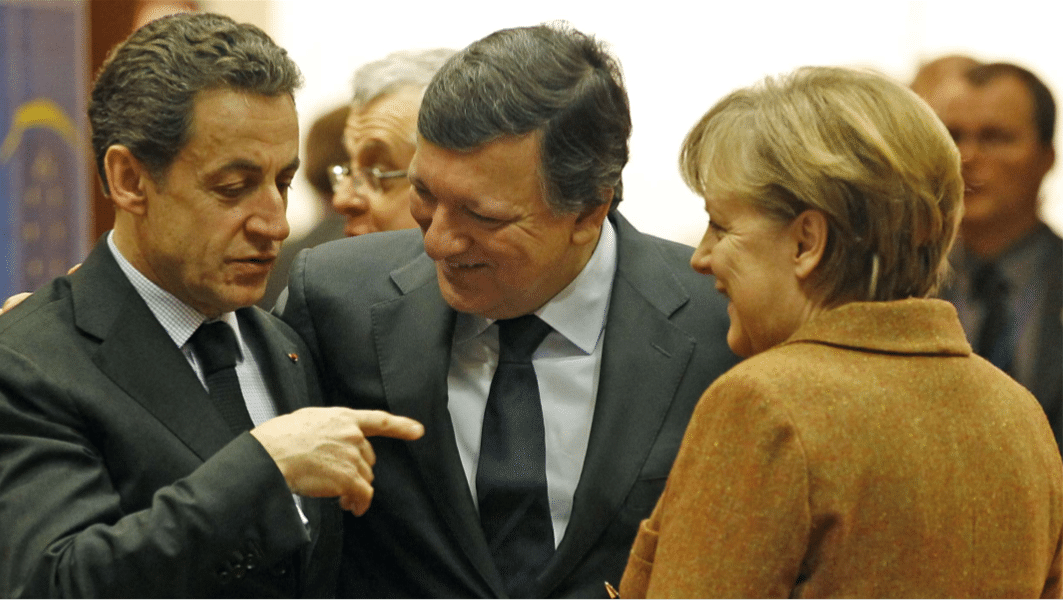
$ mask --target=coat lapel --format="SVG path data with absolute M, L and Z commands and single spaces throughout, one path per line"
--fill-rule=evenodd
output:
M 373 334 L 388 405 L 393 412 L 414 418 L 425 425 L 425 437 L 408 445 L 425 481 L 434 482 L 428 488 L 439 511 L 458 540 L 462 549 L 484 579 L 499 594 L 503 589 L 481 529 L 479 519 L 462 466 L 448 409 L 447 381 L 456 313 L 446 304 L 439 290 L 434 263 L 424 254 L 407 266 L 392 273 L 392 278 L 402 294 L 399 298 L 372 306 Z M 394 348 L 423 348 L 417 365 L 408 364 L 408 353 L 397 353 Z
M 310 397 L 308 391 L 313 384 L 306 379 L 315 375 L 305 367 L 308 363 L 300 361 L 301 347 L 281 331 L 275 323 L 271 321 L 265 312 L 253 307 L 238 309 L 237 313 L 246 342 L 255 349 L 256 357 L 266 381 L 275 404 L 277 415 L 283 415 L 308 406 L 321 405 L 320 397 Z M 311 532 L 320 532 L 327 504 L 334 503 L 334 499 L 301 497 L 301 508 L 308 521 Z M 310 560 L 313 551 L 303 553 L 304 560 Z M 314 536 L 315 543 L 319 536 Z
M 308 397 L 307 379 L 308 374 L 299 360 L 300 347 L 284 335 L 275 324 L 269 320 L 265 313 L 250 306 L 236 311 L 242 327 L 246 326 L 248 334 L 245 341 L 259 347 L 260 352 L 256 355 L 276 406 L 277 414 L 286 414 L 304 407 L 320 403 L 320 399 Z
M 668 317 L 688 301 L 687 291 L 669 275 L 673 267 L 664 260 L 655 246 L 619 215 L 614 215 L 618 236 L 618 265 L 608 312 L 599 387 L 586 459 L 575 495 L 569 526 L 561 543 L 542 576 L 543 594 L 548 594 L 590 551 L 621 508 L 657 440 L 659 431 L 672 404 L 676 391 L 693 353 L 694 343 L 690 336 L 671 323 Z
M 102 372 L 161 422 L 204 461 L 233 439 L 188 362 L 118 267 L 105 242 L 101 241 L 71 279 L 76 324 L 85 333 L 101 340 L 99 348 L 93 359 Z

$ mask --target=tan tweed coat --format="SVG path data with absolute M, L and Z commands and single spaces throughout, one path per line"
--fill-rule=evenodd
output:
M 1030 393 L 981 358 L 972 354 L 951 304 L 936 300 L 906 300 L 894 302 L 852 303 L 824 313 L 798 330 L 789 340 L 736 366 L 709 387 L 696 409 L 665 490 L 650 519 L 643 522 L 621 584 L 621 597 L 940 597 L 1061 596 L 1061 532 L 1063 528 L 1063 465 L 1043 411 Z

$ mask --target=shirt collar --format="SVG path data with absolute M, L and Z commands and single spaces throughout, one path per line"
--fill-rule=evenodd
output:
M 600 341 L 605 322 L 617 261 L 616 233 L 611 222 L 605 219 L 595 250 L 585 266 L 573 281 L 534 313 L 552 328 L 586 353 L 592 353 Z M 483 333 L 495 321 L 478 315 L 459 313 L 455 328 L 454 340 L 459 343 L 467 341 Z
M 202 323 L 209 320 L 206 316 L 182 301 L 150 280 L 138 270 L 121 254 L 113 240 L 113 229 L 107 236 L 108 247 L 122 271 L 178 348 L 184 346 Z M 217 319 L 227 322 L 239 336 L 238 323 L 235 312 L 227 312 Z

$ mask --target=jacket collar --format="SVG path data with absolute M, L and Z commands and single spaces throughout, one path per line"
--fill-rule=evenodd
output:
M 942 299 L 914 299 L 880 302 L 853 302 L 825 311 L 800 327 L 784 344 L 813 343 L 899 354 L 945 355 L 966 356 L 973 352 L 952 305 Z

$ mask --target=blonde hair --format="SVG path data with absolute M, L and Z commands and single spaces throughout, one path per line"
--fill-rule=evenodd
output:
M 680 156 L 680 169 L 687 186 L 702 196 L 727 195 L 750 202 L 784 224 L 810 208 L 826 214 L 830 229 L 824 257 L 809 281 L 826 305 L 858 300 L 885 300 L 929 296 L 941 283 L 962 210 L 963 185 L 959 154 L 947 131 L 929 107 L 909 90 L 876 73 L 834 67 L 805 67 L 785 76 L 764 79 L 759 85 L 734 91 L 709 110 L 687 135 Z

